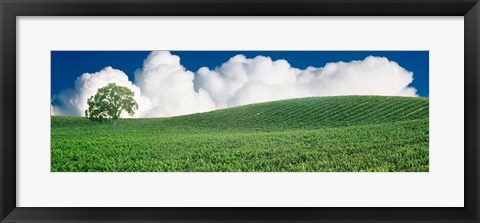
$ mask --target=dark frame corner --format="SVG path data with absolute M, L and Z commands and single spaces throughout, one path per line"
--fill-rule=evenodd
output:
M 216 0 L 146 0 L 135 2 L 135 0 L 101 0 L 97 1 L 81 0 L 17 0 L 0 0 L 0 114 L 0 222 L 148 222 L 285 222 L 289 221 L 316 222 L 457 222 L 480 222 L 479 187 L 479 126 L 480 24 L 480 0 L 421 0 L 417 1 L 405 0 L 301 0 L 297 1 L 287 0 L 246 0 L 242 1 Z M 465 208 L 460 208 L 32 208 L 16 207 L 16 16 L 155 16 L 184 16 L 191 15 L 230 16 L 417 16 L 464 16 L 465 100 Z

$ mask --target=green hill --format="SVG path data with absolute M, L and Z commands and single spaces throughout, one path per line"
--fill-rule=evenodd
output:
M 318 97 L 295 99 L 255 104 L 203 113 L 167 118 L 141 119 L 123 119 L 108 123 L 96 123 L 80 117 L 52 117 L 52 171 L 179 171 L 184 172 L 225 171 L 260 172 L 295 171 L 428 171 L 428 98 L 369 96 L 339 96 L 337 97 Z

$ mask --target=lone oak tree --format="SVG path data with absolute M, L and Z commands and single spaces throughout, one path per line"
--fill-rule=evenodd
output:
M 134 93 L 128 87 L 118 86 L 114 83 L 109 83 L 106 87 L 100 88 L 95 95 L 91 97 L 87 100 L 88 108 L 85 112 L 85 115 L 88 119 L 96 121 L 101 121 L 113 119 L 114 120 L 120 118 L 122 111 L 126 111 L 129 115 L 133 116 L 135 112 L 134 110 L 138 110 L 138 105 L 134 99 Z

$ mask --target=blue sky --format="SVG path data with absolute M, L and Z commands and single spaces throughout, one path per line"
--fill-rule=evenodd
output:
M 416 87 L 418 96 L 428 97 L 429 89 L 429 51 L 170 51 L 174 54 L 180 56 L 182 65 L 187 69 L 191 71 L 196 71 L 201 67 L 206 66 L 212 69 L 219 66 L 233 56 L 239 54 L 243 54 L 248 57 L 254 57 L 258 55 L 269 56 L 274 60 L 281 59 L 285 59 L 294 67 L 303 69 L 309 66 L 322 67 L 329 62 L 361 60 L 370 55 L 384 57 L 396 62 L 404 68 L 414 73 L 414 78 L 413 83 L 409 86 Z M 123 71 L 128 75 L 130 80 L 134 80 L 134 74 L 135 70 L 141 68 L 144 60 L 151 51 L 51 51 L 51 90 L 52 95 L 59 94 L 62 89 L 69 88 L 73 88 L 75 79 L 83 73 L 93 73 L 98 71 L 107 66 L 109 66 Z
M 429 51 L 424 51 L 51 51 L 51 78 L 52 114 L 61 115 L 82 116 L 87 106 L 86 100 L 100 88 L 112 82 L 130 88 L 133 92 L 140 107 L 135 117 L 165 117 L 202 112 L 254 103 L 303 97 L 346 95 L 429 96 Z

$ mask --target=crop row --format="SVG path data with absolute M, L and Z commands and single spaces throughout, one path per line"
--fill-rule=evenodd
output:
M 236 133 L 222 132 L 216 133 L 206 132 L 197 134 L 168 132 L 159 135 L 133 131 L 126 135 L 121 129 L 106 131 L 101 134 L 95 131 L 86 133 L 73 130 L 52 131 L 52 171 L 92 171 L 127 172 L 131 171 L 154 172 L 207 172 L 216 171 L 266 172 L 299 171 L 314 172 L 399 171 L 428 171 L 428 120 L 414 120 L 393 123 L 312 130 L 296 130 L 285 132 L 240 132 Z

